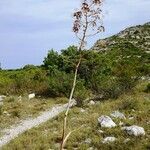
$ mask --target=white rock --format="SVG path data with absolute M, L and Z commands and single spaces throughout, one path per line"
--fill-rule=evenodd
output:
M 143 135 L 145 135 L 145 132 L 143 127 L 135 126 L 137 125 L 133 125 L 128 127 L 123 127 L 122 130 L 124 130 L 130 135 L 138 136 Z
M 129 120 L 133 120 L 135 118 L 133 117 L 129 117 Z
M 89 138 L 85 140 L 85 143 L 89 144 L 93 141 Z
M 89 103 L 89 105 L 95 105 L 95 103 L 92 99 Z
M 104 133 L 104 131 L 100 130 L 97 131 L 100 133 Z
M 29 94 L 28 97 L 29 100 L 35 98 L 35 93 L 31 93 L 33 94 Z
M 101 127 L 112 128 L 110 127 L 115 127 L 116 125 L 113 121 L 109 116 L 104 116 L 104 115 L 100 117 L 99 116 L 98 121 L 101 126 Z
M 125 115 L 122 113 L 118 111 L 114 111 L 114 112 L 110 114 L 111 116 L 115 118 L 126 119 Z
M 85 111 L 82 107 L 80 110 L 83 114 Z
M 114 137 L 107 137 L 103 139 L 102 143 L 110 143 L 116 141 L 116 138 Z
M 1 95 L 0 96 L 0 101 L 3 101 L 6 97 L 7 96 Z

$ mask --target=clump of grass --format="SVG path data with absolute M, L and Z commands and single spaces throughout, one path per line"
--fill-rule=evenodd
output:
M 13 110 L 15 111 L 12 111 L 11 115 L 14 117 L 18 117 L 19 119 L 20 115 L 20 112 L 17 110 Z
M 15 97 L 9 97 L 5 100 L 8 102 L 14 102 L 15 101 Z
M 129 110 L 136 109 L 137 111 L 139 104 L 138 106 L 138 102 L 136 100 L 132 99 L 127 99 L 123 101 L 119 107 L 119 110 Z

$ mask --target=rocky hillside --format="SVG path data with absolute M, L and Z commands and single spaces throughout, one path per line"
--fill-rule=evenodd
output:
M 150 53 L 150 22 L 147 23 L 143 25 L 139 25 L 128 28 L 113 36 L 103 39 L 98 40 L 91 49 L 93 50 L 100 51 L 105 51 L 111 48 L 115 45 L 119 45 L 120 43 L 129 42 L 138 48 L 145 50 L 148 53 Z

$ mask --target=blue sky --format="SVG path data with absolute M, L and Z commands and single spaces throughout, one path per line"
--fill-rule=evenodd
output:
M 72 31 L 72 14 L 75 9 L 79 7 L 80 0 L 0 0 L 0 61 L 2 64 L 2 68 L 9 69 L 14 68 L 18 68 L 22 67 L 26 64 L 33 64 L 37 65 L 41 64 L 49 49 L 53 48 L 58 51 L 67 47 L 73 44 L 77 44 L 76 39 Z M 89 47 L 98 39 L 106 37 L 115 34 L 124 29 L 130 26 L 144 23 L 150 21 L 150 0 L 105 0 L 103 7 L 104 13 L 104 25 L 106 29 L 105 33 L 100 34 L 90 40 L 88 46 Z

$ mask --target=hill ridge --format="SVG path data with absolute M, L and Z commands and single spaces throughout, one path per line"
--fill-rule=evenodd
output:
M 119 33 L 109 37 L 102 39 L 98 40 L 91 49 L 91 50 L 100 51 L 105 51 L 117 44 L 123 43 L 125 42 L 129 42 L 135 46 L 136 47 L 142 49 L 148 53 L 150 52 L 150 22 L 148 22 L 142 25 L 138 25 L 126 28 L 125 30 L 119 32 Z

